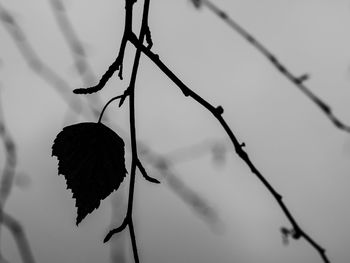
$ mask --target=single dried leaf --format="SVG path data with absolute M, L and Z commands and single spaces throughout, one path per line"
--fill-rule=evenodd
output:
M 65 127 L 57 136 L 52 147 L 52 156 L 56 156 L 58 160 L 58 174 L 64 175 L 67 184 L 67 188 L 72 190 L 73 196 L 76 200 L 77 214 L 76 224 L 78 225 L 88 214 L 99 207 L 101 201 L 111 194 L 115 190 L 117 190 L 126 175 L 124 144 L 123 140 L 112 130 L 103 124 L 99 123 L 86 122 Z

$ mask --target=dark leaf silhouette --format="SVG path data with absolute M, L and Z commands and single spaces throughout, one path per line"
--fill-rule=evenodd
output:
M 115 132 L 106 126 L 99 122 L 98 123 L 86 122 L 65 127 L 57 136 L 52 147 L 52 155 L 58 157 L 58 174 L 64 175 L 67 184 L 67 188 L 72 190 L 73 196 L 76 200 L 77 214 L 76 224 L 78 225 L 85 217 L 100 205 L 100 201 L 104 199 L 120 186 L 127 172 L 125 167 L 124 148 L 124 142 Z

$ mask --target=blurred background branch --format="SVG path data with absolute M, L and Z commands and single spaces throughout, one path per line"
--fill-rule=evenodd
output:
M 23 262 L 26 263 L 35 263 L 34 257 L 23 227 L 20 222 L 10 215 L 5 212 L 5 206 L 6 202 L 10 195 L 14 184 L 16 173 L 17 158 L 17 154 L 15 142 L 7 128 L 5 123 L 5 119 L 3 109 L 3 105 L 1 95 L 0 98 L 0 136 L 3 142 L 5 150 L 5 165 L 1 174 L 0 189 L 0 239 L 1 237 L 1 224 L 7 227 L 13 235 Z M 1 245 L 0 247 L 0 258 L 1 262 L 6 262 L 1 250 Z
M 342 122 L 333 112 L 332 108 L 326 103 L 311 91 L 304 83 L 310 78 L 309 74 L 305 73 L 299 76 L 295 76 L 273 53 L 256 38 L 246 30 L 239 24 L 229 16 L 226 12 L 221 9 L 215 4 L 208 0 L 190 0 L 197 9 L 201 8 L 203 6 L 207 7 L 208 9 L 231 28 L 248 42 L 252 46 L 259 52 L 279 71 L 279 73 L 285 77 L 292 83 L 307 97 L 315 104 L 319 107 L 319 108 L 329 120 L 333 123 L 335 127 L 346 132 L 350 133 L 350 126 Z

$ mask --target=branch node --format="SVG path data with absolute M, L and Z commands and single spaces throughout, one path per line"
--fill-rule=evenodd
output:
M 296 78 L 295 79 L 295 83 L 300 85 L 301 84 L 306 81 L 310 78 L 310 75 L 306 73 Z
M 220 115 L 222 115 L 224 112 L 224 110 L 222 106 L 220 105 L 216 107 L 216 113 Z
M 293 239 L 298 240 L 302 235 L 300 229 L 296 228 L 295 228 L 291 230 L 291 234 L 293 238 Z
M 121 107 L 123 104 L 127 96 L 128 97 L 130 94 L 130 87 L 128 87 L 124 92 L 120 99 L 120 101 L 118 107 Z
M 283 198 L 282 195 L 281 195 L 275 191 L 274 194 L 278 200 L 282 201 Z
M 122 80 L 122 68 L 123 58 L 123 54 L 119 54 L 115 61 L 111 64 L 107 70 L 103 75 L 100 80 L 98 84 L 94 86 L 86 88 L 81 88 L 75 89 L 74 88 L 73 93 L 78 94 L 91 94 L 97 92 L 102 89 L 103 89 L 106 84 L 108 81 L 113 75 L 115 71 L 119 69 L 119 76 Z

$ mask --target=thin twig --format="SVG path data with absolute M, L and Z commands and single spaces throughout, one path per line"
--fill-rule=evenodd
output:
M 255 166 L 244 149 L 245 144 L 241 144 L 236 137 L 222 116 L 223 112 L 222 106 L 215 107 L 192 90 L 179 79 L 160 59 L 158 55 L 154 53 L 142 44 L 134 34 L 130 33 L 129 41 L 139 50 L 140 50 L 162 71 L 179 87 L 185 96 L 189 96 L 208 110 L 219 122 L 229 137 L 238 155 L 247 165 L 273 196 L 280 207 L 290 222 L 294 230 L 294 234 L 293 238 L 298 239 L 302 237 L 318 252 L 325 263 L 329 263 L 330 262 L 326 255 L 325 250 L 307 234 L 300 227 L 282 200 L 282 196 L 278 193 Z
M 142 164 L 140 160 L 138 158 L 137 162 L 137 166 L 141 173 L 147 181 L 158 184 L 161 182 L 156 179 L 148 175 L 148 174 Z
M 210 1 L 208 0 L 191 0 L 197 9 L 203 5 L 204 5 L 211 11 L 221 19 L 229 26 L 234 30 L 265 57 L 279 72 L 298 88 L 314 103 L 320 108 L 320 109 L 334 125 L 336 127 L 339 129 L 350 133 L 350 126 L 343 123 L 333 112 L 330 106 L 312 92 L 304 83 L 309 77 L 306 73 L 300 76 L 295 76 L 277 57 L 258 40 L 234 20 L 228 16 L 228 14 L 222 10 Z
M 87 88 L 82 88 L 74 89 L 73 93 L 80 94 L 90 94 L 98 91 L 102 89 L 113 75 L 115 71 L 119 70 L 119 74 L 118 75 L 120 79 L 123 79 L 123 63 L 125 50 L 127 42 L 127 38 L 126 33 L 130 31 L 132 26 L 132 15 L 126 15 L 125 18 L 125 27 L 118 55 L 114 62 L 112 63 L 108 69 L 103 75 L 97 85 Z M 127 8 L 128 8 L 126 4 L 125 9 L 126 9 L 126 13 L 128 12 Z M 133 4 L 135 0 L 131 0 L 130 3 Z
M 183 92 L 185 96 L 190 96 L 196 101 L 212 113 L 214 116 L 220 123 L 230 138 L 237 153 L 240 157 L 248 166 L 274 197 L 282 210 L 292 225 L 294 230 L 293 238 L 298 239 L 302 236 L 312 246 L 318 251 L 324 262 L 329 262 L 324 249 L 318 245 L 315 241 L 300 228 L 282 200 L 282 196 L 275 190 L 255 166 L 251 161 L 248 155 L 243 148 L 246 144 L 240 144 L 222 116 L 223 112 L 222 106 L 215 107 L 201 97 L 186 86 L 160 59 L 158 55 L 154 54 L 149 48 L 143 45 L 143 39 L 139 40 L 130 29 L 127 35 L 130 42 L 136 47 L 137 51 L 141 51 L 153 61 Z M 135 163 L 132 167 L 132 175 L 134 175 L 136 168 Z M 133 90 L 130 95 L 130 100 L 133 105 Z M 131 186 L 133 186 L 134 177 L 131 177 Z M 134 123 L 134 115 L 129 122 Z M 130 108 L 132 113 L 133 111 L 134 105 Z M 132 208 L 132 203 L 129 199 L 129 204 Z M 133 126 L 132 133 L 135 133 Z M 146 24 L 142 23 L 143 27 Z M 136 139 L 135 142 L 135 149 L 136 147 Z

